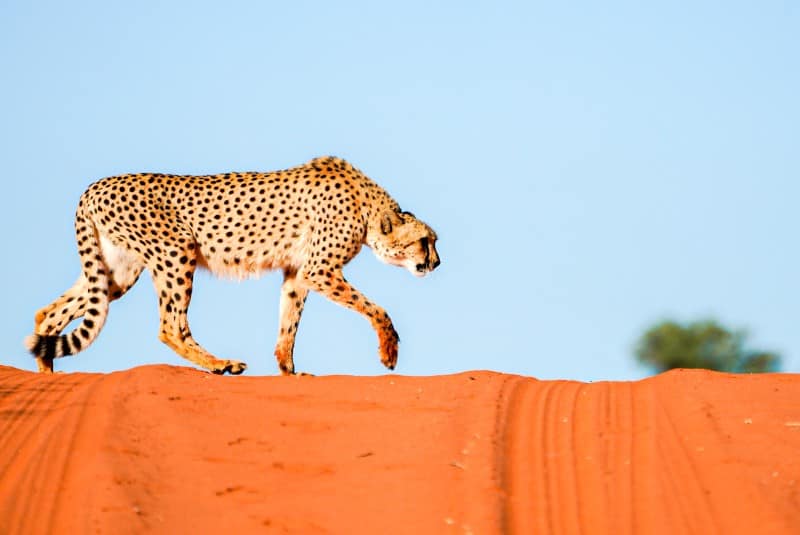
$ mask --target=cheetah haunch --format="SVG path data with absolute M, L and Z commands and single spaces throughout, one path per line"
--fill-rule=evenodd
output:
M 271 269 L 284 270 L 280 302 L 280 327 L 275 352 L 280 370 L 285 375 L 294 374 L 293 351 L 297 328 L 308 292 L 312 290 L 367 317 L 378 334 L 381 362 L 391 370 L 396 366 L 398 336 L 387 313 L 346 281 L 341 269 L 367 244 L 381 261 L 403 267 L 421 277 L 440 265 L 435 246 L 437 237 L 432 229 L 401 208 L 383 189 L 343 159 L 324 156 L 291 169 L 266 173 L 252 172 L 205 176 L 142 174 L 109 177 L 92 184 L 80 198 L 75 223 L 82 273 L 72 288 L 36 314 L 34 334 L 24 340 L 42 372 L 52 372 L 54 358 L 75 354 L 91 344 L 105 323 L 110 302 L 125 295 L 146 266 L 150 271 L 158 294 L 160 317 L 159 339 L 183 357 L 212 372 L 238 374 L 245 370 L 246 363 L 215 358 L 192 338 L 187 319 L 194 272 L 199 265 L 218 275 L 244 278 Z M 59 334 L 72 320 L 83 317 L 82 323 L 70 333 Z

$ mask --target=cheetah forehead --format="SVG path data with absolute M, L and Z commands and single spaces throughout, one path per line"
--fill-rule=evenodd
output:
M 435 231 L 426 223 L 416 217 L 413 213 L 406 211 L 400 211 L 399 214 L 403 221 L 404 225 L 416 229 L 420 232 L 428 234 L 428 237 L 437 238 Z
M 435 241 L 437 240 L 437 235 L 428 225 L 416 219 L 413 219 L 396 228 L 394 233 L 396 241 L 403 243 L 410 243 L 425 238 Z

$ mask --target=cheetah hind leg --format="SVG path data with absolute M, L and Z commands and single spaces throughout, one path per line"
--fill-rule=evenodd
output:
M 69 323 L 83 316 L 87 307 L 87 303 L 91 296 L 87 297 L 89 282 L 81 275 L 72 287 L 51 304 L 37 311 L 34 320 L 34 334 L 42 336 L 58 336 Z M 144 265 L 133 265 L 125 272 L 125 276 L 120 276 L 120 270 L 112 271 L 109 290 L 108 289 L 109 300 L 113 301 L 120 298 L 133 286 L 142 270 Z M 36 360 L 39 372 L 48 373 L 53 373 L 53 359 L 36 356 Z
M 85 310 L 85 304 L 84 294 L 88 284 L 84 277 L 80 276 L 73 286 L 53 302 L 37 311 L 34 320 L 34 334 L 40 336 L 57 336 L 72 321 L 82 316 Z M 53 359 L 36 356 L 38 371 L 42 373 L 53 373 Z
M 211 372 L 217 374 L 229 373 L 233 375 L 241 374 L 247 367 L 246 363 L 240 361 L 217 358 L 207 351 L 193 338 L 189 329 L 185 310 L 181 311 L 173 300 L 167 298 L 161 306 L 161 325 L 159 335 L 159 339 L 182 357 Z
M 159 339 L 181 356 L 201 367 L 215 374 L 221 375 L 227 373 L 234 375 L 241 374 L 247 368 L 247 364 L 240 361 L 216 358 L 208 352 L 194 340 L 189 332 L 176 333 L 165 330 L 162 321 L 162 329 L 159 335 Z
M 189 328 L 187 316 L 188 307 L 191 299 L 191 291 L 194 267 L 189 264 L 182 266 L 185 271 L 180 275 L 174 276 L 173 280 L 181 280 L 182 285 L 176 289 L 164 272 L 157 269 L 150 269 L 156 289 L 160 292 L 158 298 L 159 302 L 160 320 L 159 339 L 181 356 L 201 367 L 215 374 L 221 374 L 228 373 L 234 375 L 241 374 L 247 367 L 246 363 L 234 360 L 220 359 L 214 356 L 203 348 L 192 336 Z M 193 251 L 181 251 L 181 255 L 189 253 Z

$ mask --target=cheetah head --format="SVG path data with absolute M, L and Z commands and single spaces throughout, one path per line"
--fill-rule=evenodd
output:
M 374 254 L 383 262 L 405 268 L 416 276 L 422 277 L 433 270 L 441 263 L 435 247 L 437 235 L 428 225 L 419 220 L 412 214 L 408 212 L 387 212 L 380 217 L 380 227 L 373 230 L 368 237 L 368 244 L 372 249 Z

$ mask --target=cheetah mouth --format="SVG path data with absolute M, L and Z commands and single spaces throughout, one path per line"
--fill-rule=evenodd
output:
M 421 264 L 416 264 L 415 268 L 417 276 L 423 276 L 433 271 L 440 263 L 439 261 L 433 262 L 435 263 L 428 262 Z

